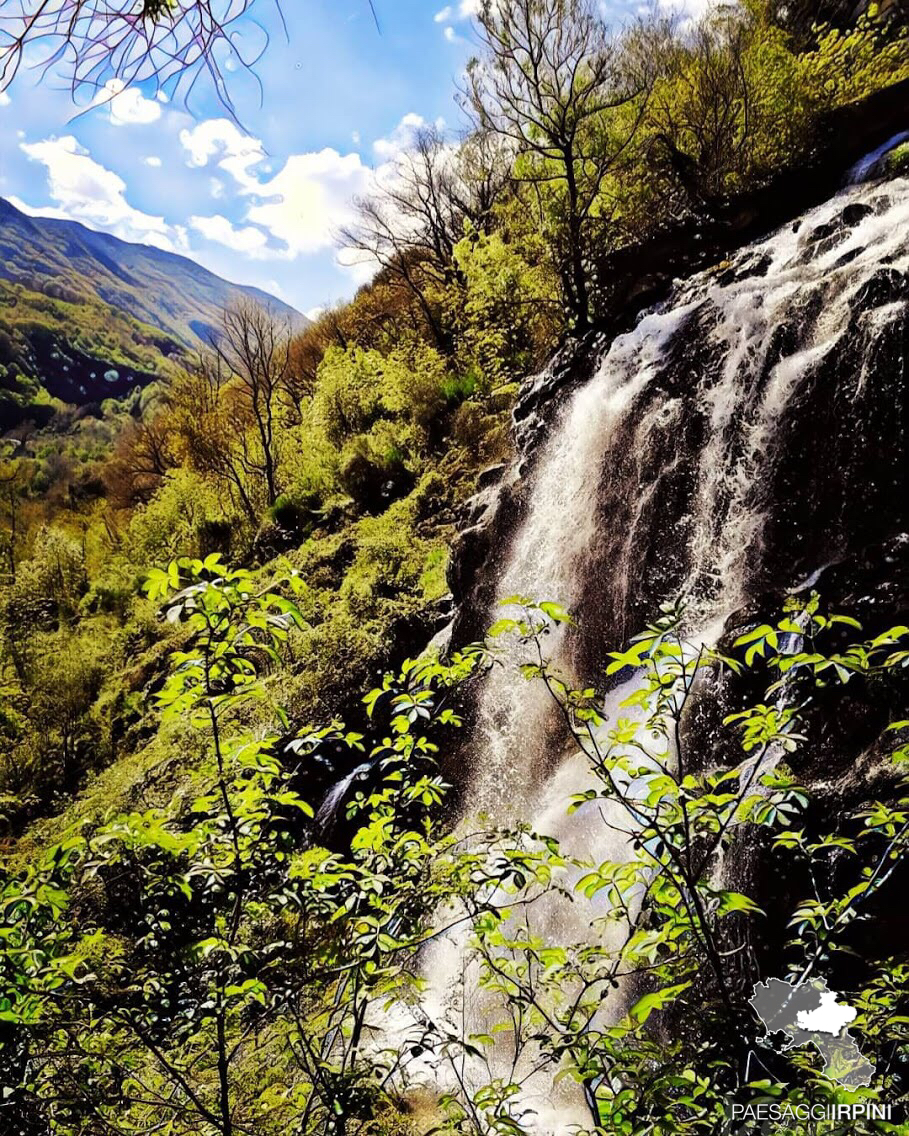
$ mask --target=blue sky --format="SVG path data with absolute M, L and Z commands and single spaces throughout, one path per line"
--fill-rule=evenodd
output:
M 270 36 L 269 47 L 256 68 L 261 90 L 228 59 L 227 67 L 240 127 L 229 119 L 209 88 L 197 84 L 187 105 L 180 95 L 164 100 L 147 88 L 129 89 L 77 115 L 66 83 L 23 70 L 0 101 L 0 194 L 31 213 L 67 217 L 126 239 L 154 244 L 189 256 L 230 280 L 261 286 L 306 312 L 351 295 L 370 267 L 340 261 L 332 237 L 349 216 L 351 196 L 368 191 L 375 169 L 390 161 L 421 122 L 443 122 L 451 130 L 463 125 L 454 98 L 456 83 L 471 52 L 471 14 L 478 0 L 375 0 L 381 31 L 377 30 L 367 0 L 285 0 L 286 37 L 273 0 L 257 0 L 253 15 Z M 261 31 L 250 19 L 243 28 L 247 44 L 254 48 Z M 627 10 L 625 0 L 612 0 L 617 10 Z

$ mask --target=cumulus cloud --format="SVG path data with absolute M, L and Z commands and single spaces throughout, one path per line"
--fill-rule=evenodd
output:
M 225 118 L 204 120 L 190 129 L 180 131 L 180 141 L 187 153 L 189 165 L 202 168 L 215 159 L 220 167 L 241 182 L 251 177 L 250 171 L 252 167 L 264 161 L 266 154 L 261 141 L 243 132 L 236 124 Z
M 436 23 L 448 23 L 452 21 L 461 21 L 469 19 L 477 15 L 481 8 L 481 0 L 460 0 L 456 5 L 447 5 L 435 14 L 434 19 Z
M 353 200 L 394 175 L 396 158 L 413 142 L 417 131 L 427 123 L 421 116 L 413 113 L 405 115 L 390 134 L 373 143 L 374 167 L 365 162 L 359 152 L 342 153 L 333 148 L 290 155 L 274 174 L 263 144 L 226 119 L 209 119 L 181 132 L 180 138 L 189 167 L 215 169 L 219 175 L 210 174 L 211 195 L 223 200 L 227 195 L 225 180 L 245 207 L 237 222 L 221 214 L 191 217 L 190 228 L 207 239 L 256 259 L 292 260 L 332 248 L 339 230 L 354 220 Z M 375 270 L 374 263 L 365 263 L 361 255 L 340 251 L 335 262 L 359 284 L 371 278 Z
M 337 230 L 352 219 L 352 198 L 368 190 L 372 174 L 356 153 L 342 155 L 332 148 L 321 151 L 290 156 L 281 171 L 269 180 L 245 188 L 263 199 L 262 203 L 251 205 L 246 213 L 246 220 L 264 227 L 285 246 L 287 255 L 307 255 L 331 247 Z
M 357 250 L 344 248 L 339 250 L 335 257 L 336 266 L 344 271 L 354 284 L 358 287 L 371 281 L 375 275 L 378 268 L 377 262 L 370 256 Z
M 160 168 L 162 165 L 162 159 L 157 156 L 151 155 L 145 157 L 143 160 L 144 164 L 153 168 Z
M 4 107 L 9 106 L 11 101 L 10 96 L 6 92 L 0 91 L 0 107 Z
M 391 134 L 374 142 L 373 149 L 377 157 L 384 162 L 391 161 L 398 157 L 402 152 L 412 145 L 419 130 L 427 125 L 426 120 L 416 113 L 408 113 L 400 121 Z
M 121 79 L 108 80 L 94 101 L 94 106 L 102 106 L 108 108 L 110 123 L 115 126 L 147 125 L 157 121 L 162 115 L 162 106 L 159 100 L 145 98 L 137 88 L 126 87 Z
M 205 239 L 221 244 L 236 251 L 255 257 L 265 251 L 267 244 L 267 236 L 259 229 L 251 226 L 241 227 L 236 226 L 227 218 L 221 215 L 211 216 L 191 216 L 189 222 L 190 227 L 201 234 Z
M 453 25 L 467 21 L 476 16 L 481 11 L 481 0 L 460 0 L 457 4 L 447 5 L 435 14 L 434 19 L 436 23 L 443 24 L 443 36 L 448 43 L 455 44 L 467 42 L 464 36 L 460 35 Z
M 47 172 L 48 192 L 54 205 L 44 207 L 24 206 L 25 210 L 33 215 L 62 217 L 83 222 L 90 227 L 111 233 L 126 240 L 148 244 L 170 251 L 184 251 L 187 247 L 186 230 L 181 226 L 170 226 L 163 217 L 150 215 L 132 207 L 125 197 L 126 184 L 117 174 L 96 162 L 71 134 L 32 143 L 21 143 L 20 147 L 29 159 L 43 164 Z
M 241 248 L 253 256 L 291 259 L 316 253 L 332 247 L 337 231 L 353 219 L 352 198 L 367 192 L 375 183 L 377 173 L 355 152 L 344 154 L 333 148 L 290 155 L 281 168 L 273 175 L 260 139 L 247 135 L 228 119 L 208 120 L 181 132 L 180 139 L 191 166 L 204 167 L 213 164 L 231 178 L 239 195 L 249 200 L 242 219 L 248 228 L 226 228 L 225 218 L 209 219 L 205 235 L 232 248 Z M 419 115 L 406 115 L 389 137 L 376 141 L 373 149 L 381 167 L 392 161 L 413 138 L 414 132 L 425 123 Z M 265 230 L 273 243 L 268 243 L 261 230 Z

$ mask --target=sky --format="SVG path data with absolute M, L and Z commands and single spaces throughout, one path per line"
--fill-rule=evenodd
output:
M 285 0 L 281 11 L 272 0 L 258 0 L 240 28 L 239 48 L 255 52 L 267 33 L 268 45 L 251 78 L 230 55 L 223 60 L 238 121 L 231 121 L 212 88 L 200 80 L 187 100 L 179 91 L 157 96 L 149 87 L 109 88 L 99 103 L 75 106 L 66 80 L 23 67 L 7 92 L 0 94 L 0 194 L 28 213 L 78 220 L 91 228 L 186 255 L 229 280 L 262 288 L 309 314 L 348 297 L 371 275 L 372 267 L 337 249 L 337 232 L 351 217 L 351 198 L 369 191 L 377 170 L 393 160 L 421 123 L 436 123 L 455 132 L 464 124 L 455 100 L 456 85 L 475 46 L 471 17 L 480 0 L 374 0 L 378 28 L 367 0 Z M 619 20 L 632 9 L 629 0 L 609 0 Z

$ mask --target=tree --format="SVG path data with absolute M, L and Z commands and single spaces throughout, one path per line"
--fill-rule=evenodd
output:
M 29 696 L 29 715 L 41 754 L 42 776 L 55 782 L 58 789 L 72 786 L 84 770 L 83 754 L 93 737 L 89 720 L 90 712 L 99 692 L 104 674 L 101 658 L 103 645 L 87 637 L 61 631 L 46 645 L 34 669 Z
M 0 1064 L 5 1076 L 0 1112 L 5 1132 L 38 1115 L 63 1136 L 99 1131 L 124 1136 L 155 1130 L 175 1136 L 272 1136 L 289 1131 L 308 1136 L 372 1133 L 376 1108 L 394 1108 L 394 1085 L 423 1034 L 418 1023 L 385 1048 L 374 1043 L 386 1006 L 393 1001 L 406 1004 L 417 991 L 414 956 L 430 932 L 434 905 L 447 899 L 450 876 L 439 876 L 438 859 L 451 844 L 437 818 L 445 786 L 435 766 L 431 730 L 459 724 L 444 696 L 473 671 L 483 651 L 464 652 L 445 666 L 433 659 L 408 664 L 366 699 L 377 726 L 370 741 L 336 722 L 322 729 L 303 729 L 288 743 L 286 714 L 252 737 L 242 729 L 245 708 L 263 696 L 263 675 L 279 662 L 288 634 L 304 622 L 293 598 L 294 577 L 254 595 L 249 572 L 227 570 L 214 555 L 203 561 L 185 559 L 149 574 L 146 590 L 189 635 L 157 700 L 165 719 L 187 723 L 204 755 L 204 791 L 189 805 L 117 816 L 94 831 L 72 834 L 19 876 L 0 876 L 0 911 L 5 929 L 0 954 Z M 295 782 L 328 752 L 366 762 L 373 776 L 346 806 L 352 835 L 343 854 L 321 846 Z
M 601 193 L 607 178 L 625 158 L 642 119 L 651 77 L 612 41 L 591 0 L 485 0 L 478 18 L 484 54 L 469 63 L 466 99 L 481 129 L 499 136 L 515 156 L 514 177 L 542 196 L 555 190 L 556 200 L 548 210 L 565 300 L 579 332 L 589 326 L 591 308 L 588 258 L 605 217 Z
M 277 426 L 281 400 L 287 396 L 290 368 L 290 333 L 288 324 L 279 322 L 265 308 L 249 303 L 242 303 L 225 311 L 219 332 L 212 337 L 212 346 L 217 359 L 225 369 L 233 402 L 240 418 L 247 417 L 252 426 L 258 452 L 245 448 L 245 461 L 249 470 L 257 474 L 264 483 L 268 506 L 273 505 L 279 494 L 279 476 L 281 433 Z
M 2 547 L 2 559 L 5 563 L 5 573 L 10 581 L 15 579 L 20 543 L 23 536 L 23 525 L 21 517 L 23 496 L 27 487 L 27 472 L 21 459 L 4 462 L 0 472 L 0 507 L 3 527 L 0 531 L 0 547 Z
M 453 144 L 434 126 L 418 129 L 411 146 L 404 150 L 376 193 L 356 200 L 357 222 L 342 231 L 341 240 L 346 247 L 378 263 L 388 277 L 396 280 L 414 296 L 436 347 L 450 354 L 454 338 L 439 312 L 441 293 L 454 279 L 462 282 L 454 251 L 468 224 L 485 233 L 492 227 L 492 210 L 506 183 L 508 170 L 492 138 L 482 132 L 467 139 L 460 147 Z
M 30 5 L 11 0 L 0 0 L 0 92 L 11 84 L 29 48 L 39 66 L 50 68 L 62 62 L 68 69 L 73 96 L 87 92 L 92 97 L 111 98 L 130 85 L 150 81 L 158 91 L 169 85 L 184 86 L 191 91 L 200 73 L 207 73 L 221 102 L 233 113 L 233 103 L 221 68 L 229 53 L 244 68 L 253 69 L 269 44 L 260 24 L 255 24 L 261 36 L 251 45 L 239 35 L 255 0 L 240 0 L 227 6 L 212 0 L 48 0 Z M 367 1 L 375 18 L 374 0 Z
M 168 407 L 163 424 L 177 433 L 183 453 L 193 467 L 217 480 L 252 526 L 257 525 L 264 510 L 274 504 L 281 492 L 284 448 L 288 441 L 285 419 L 290 412 L 294 389 L 291 362 L 291 338 L 288 327 L 259 306 L 243 304 L 225 311 L 220 329 L 212 336 L 211 350 L 200 358 L 197 365 L 173 383 L 167 397 Z
M 104 481 L 109 497 L 116 506 L 130 508 L 150 500 L 166 474 L 178 464 L 174 446 L 175 441 L 166 413 L 149 409 L 140 420 L 129 422 L 123 429 L 116 443 L 113 454 L 104 467 Z

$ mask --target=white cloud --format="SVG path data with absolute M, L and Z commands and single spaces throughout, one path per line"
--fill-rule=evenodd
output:
M 304 314 L 307 318 L 315 322 L 326 309 L 324 305 L 308 309 Z
M 371 183 L 371 172 L 356 153 L 341 155 L 335 149 L 326 148 L 319 152 L 291 155 L 280 172 L 266 182 L 254 181 L 243 190 L 265 199 L 260 203 L 251 205 L 246 214 L 246 221 L 261 225 L 286 246 L 286 253 L 289 257 L 314 253 L 332 246 L 337 229 L 352 220 L 352 198 L 366 191 Z
M 215 167 L 233 183 L 234 192 L 247 202 L 240 222 L 218 214 L 208 217 L 192 216 L 189 226 L 207 239 L 256 259 L 292 259 L 315 254 L 332 247 L 339 229 L 354 220 L 353 199 L 366 193 L 394 173 L 396 159 L 413 142 L 416 131 L 427 124 L 421 116 L 413 113 L 406 115 L 389 135 L 372 144 L 377 167 L 368 166 L 358 152 L 343 154 L 332 148 L 290 155 L 278 172 L 272 173 L 263 144 L 226 119 L 209 119 L 181 132 L 180 137 L 190 167 Z M 340 252 L 336 263 L 359 284 L 371 278 L 376 264 L 364 262 L 361 256 Z M 213 175 L 210 179 L 211 196 L 223 199 L 227 192 L 223 179 Z
M 272 296 L 276 296 L 287 301 L 287 296 L 286 291 L 278 281 L 273 279 L 265 280 L 262 286 L 264 290 Z
M 204 167 L 214 158 L 218 159 L 217 164 L 241 182 L 250 177 L 249 170 L 264 160 L 266 155 L 261 141 L 244 133 L 231 120 L 220 118 L 206 120 L 189 129 L 181 130 L 180 141 L 188 155 L 188 161 L 191 166 Z
M 255 257 L 265 251 L 267 244 L 267 236 L 259 229 L 251 226 L 243 227 L 234 226 L 232 222 L 222 215 L 206 216 L 192 216 L 189 220 L 189 226 L 208 240 L 221 244 L 236 251 Z
M 11 100 L 9 95 L 5 91 L 0 91 L 0 107 L 5 107 L 10 105 Z
M 378 269 L 378 264 L 373 258 L 364 253 L 353 249 L 339 249 L 335 257 L 335 262 L 338 268 L 345 272 L 357 287 L 367 283 L 372 280 Z
M 154 168 L 160 168 L 162 165 L 162 161 L 160 157 L 152 155 L 144 158 L 143 161 L 145 165 Z
M 73 220 L 62 208 L 51 206 L 35 207 L 14 194 L 7 194 L 7 199 L 15 208 L 28 216 L 64 220 Z
M 417 131 L 428 124 L 420 115 L 413 113 L 407 113 L 401 120 L 389 136 L 376 140 L 373 145 L 373 149 L 377 157 L 385 161 L 391 161 L 396 158 L 414 142 Z
M 482 0 L 459 0 L 458 5 L 448 5 L 435 14 L 434 20 L 438 23 L 447 23 L 453 21 L 461 21 L 469 19 L 479 14 L 482 4 Z
M 148 125 L 158 120 L 163 112 L 160 101 L 145 98 L 137 88 L 126 87 L 122 80 L 112 79 L 107 81 L 95 100 L 94 105 L 108 107 L 111 124 L 115 126 L 140 125 Z
M 33 215 L 64 217 L 83 222 L 90 227 L 111 233 L 125 240 L 144 243 L 171 251 L 184 251 L 188 245 L 184 227 L 169 225 L 163 217 L 147 214 L 131 206 L 125 198 L 126 183 L 115 173 L 102 166 L 70 134 L 59 138 L 54 137 L 35 143 L 21 143 L 21 149 L 29 159 L 42 163 L 47 170 L 48 190 L 54 205 L 43 207 L 25 206 L 25 210 Z
M 192 166 L 204 167 L 214 161 L 219 169 L 231 177 L 240 195 L 250 200 L 243 219 L 249 226 L 261 226 L 276 244 L 269 248 L 260 229 L 227 229 L 220 222 L 208 225 L 207 237 L 238 249 L 237 241 L 244 241 L 243 250 L 254 256 L 292 259 L 331 248 L 338 229 L 352 220 L 352 198 L 369 190 L 375 176 L 357 152 L 342 154 L 332 148 L 289 156 L 281 169 L 272 175 L 261 141 L 244 133 L 228 119 L 207 120 L 181 132 L 180 138 Z M 407 116 L 390 139 L 382 139 L 375 147 L 378 158 L 385 159 L 398 152 L 416 127 L 424 122 L 417 115 Z
M 446 25 L 443 29 L 444 38 L 450 43 L 465 43 L 464 37 L 459 34 L 452 25 L 469 20 L 478 15 L 481 9 L 482 0 L 460 0 L 456 5 L 448 4 L 434 15 L 435 22 Z

